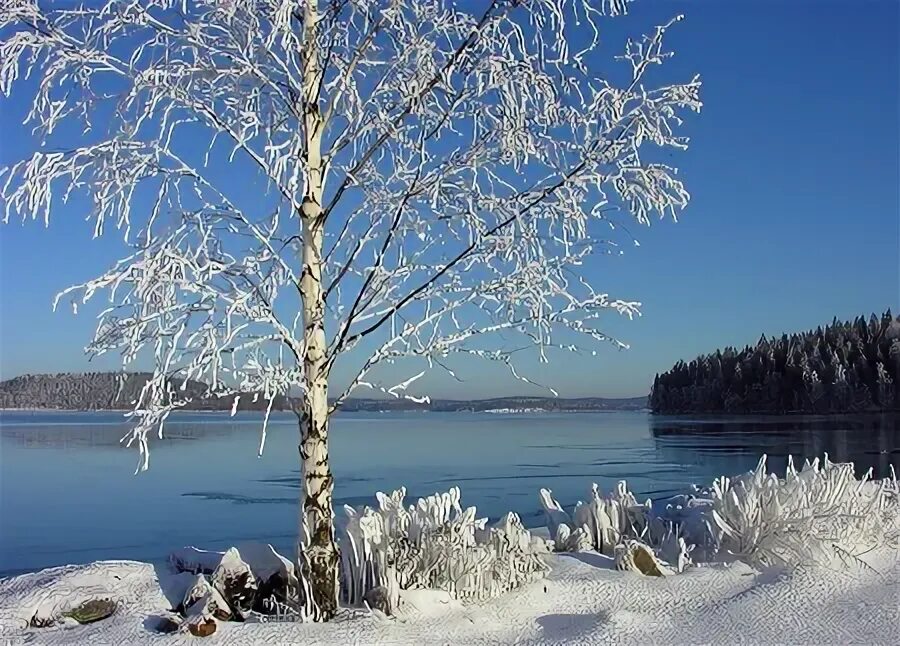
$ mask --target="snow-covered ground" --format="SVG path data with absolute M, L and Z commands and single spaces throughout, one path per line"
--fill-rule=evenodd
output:
M 900 560 L 895 549 L 884 549 L 864 555 L 865 563 L 838 570 L 820 567 L 760 571 L 743 564 L 696 566 L 678 575 L 658 579 L 612 569 L 612 559 L 592 552 L 549 556 L 552 570 L 547 577 L 493 600 L 464 606 L 440 592 L 408 591 L 396 618 L 347 610 L 340 620 L 325 624 L 220 622 L 216 633 L 204 640 L 211 644 L 496 644 L 500 643 L 581 644 L 802 644 L 900 644 Z M 182 589 L 166 568 L 138 562 L 110 561 L 52 569 L 0 581 L 0 642 L 15 644 L 172 644 L 198 641 L 195 636 L 159 634 L 153 630 L 158 618 L 171 609 Z M 106 595 L 119 601 L 119 609 L 112 617 L 93 624 L 25 629 L 25 624 L 36 614 L 52 613 L 53 605 Z

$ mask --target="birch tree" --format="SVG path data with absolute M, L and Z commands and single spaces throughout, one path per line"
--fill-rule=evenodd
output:
M 123 367 L 152 364 L 153 375 L 134 402 L 132 431 L 122 440 L 140 447 L 139 470 L 148 468 L 148 438 L 162 435 L 166 418 L 190 400 L 176 385 L 185 379 L 202 380 L 214 396 L 274 398 L 291 394 L 299 420 L 302 475 L 298 548 L 298 566 L 312 584 L 310 604 L 319 619 L 332 618 L 337 606 L 338 554 L 334 537 L 328 418 L 350 394 L 363 389 L 394 397 L 414 397 L 411 386 L 430 369 L 449 373 L 479 360 L 497 362 L 521 381 L 531 383 L 519 364 L 525 346 L 545 361 L 554 353 L 589 351 L 600 341 L 623 345 L 602 332 L 602 318 L 610 312 L 633 317 L 640 303 L 610 296 L 584 274 L 584 261 L 593 254 L 619 252 L 630 219 L 645 226 L 656 216 L 674 216 L 690 199 L 674 168 L 659 161 L 667 149 L 685 149 L 688 140 L 679 133 L 684 113 L 701 109 L 698 77 L 663 82 L 664 38 L 679 17 L 628 40 L 600 65 L 608 21 L 627 12 L 629 0 L 198 0 L 66 2 L 3 0 L 0 21 L 0 91 L 28 103 L 35 150 L 2 172 L 5 217 L 50 221 L 66 202 L 65 214 L 83 214 L 96 235 L 119 235 L 129 251 L 104 274 L 61 293 L 55 301 L 77 306 L 102 295 L 105 301 L 88 354 L 119 353 Z M 329 376 L 340 357 L 351 378 L 329 392 Z

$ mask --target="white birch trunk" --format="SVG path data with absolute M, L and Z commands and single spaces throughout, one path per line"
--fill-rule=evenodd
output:
M 328 393 L 327 346 L 324 326 L 325 306 L 322 280 L 324 223 L 322 216 L 323 172 L 321 152 L 321 137 L 324 126 L 318 106 L 317 95 L 319 68 L 315 37 L 317 10 L 314 2 L 308 2 L 304 19 L 306 49 L 304 59 L 304 111 L 308 178 L 302 209 L 303 265 L 299 288 L 302 299 L 304 326 L 304 371 L 306 382 L 305 402 L 300 424 L 301 439 L 300 448 L 302 482 L 300 520 L 300 566 L 305 569 L 312 585 L 312 593 L 317 619 L 326 620 L 334 617 L 338 601 L 338 554 L 335 538 L 332 496 L 334 484 L 328 457 Z

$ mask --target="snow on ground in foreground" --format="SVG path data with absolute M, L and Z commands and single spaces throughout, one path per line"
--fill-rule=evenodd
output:
M 464 607 L 441 592 L 408 591 L 402 616 L 394 620 L 349 610 L 354 615 L 328 624 L 270 623 L 220 623 L 216 634 L 206 638 L 155 633 L 146 627 L 173 605 L 159 585 L 176 595 L 177 582 L 164 568 L 136 562 L 112 561 L 53 569 L 0 581 L 0 644 L 167 644 L 190 643 L 229 644 L 492 644 L 505 643 L 730 644 L 900 644 L 900 560 L 896 551 L 884 550 L 864 556 L 871 569 L 860 565 L 838 571 L 821 567 L 759 572 L 744 564 L 695 566 L 682 574 L 661 579 L 612 570 L 611 559 L 595 553 L 553 555 L 549 577 L 493 600 Z M 110 618 L 92 625 L 22 630 L 24 623 L 37 612 L 50 612 L 55 603 L 72 603 L 104 594 L 120 600 L 120 609 Z

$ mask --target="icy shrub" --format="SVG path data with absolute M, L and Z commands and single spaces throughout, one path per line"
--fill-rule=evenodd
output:
M 762 457 L 756 469 L 733 479 L 722 477 L 701 493 L 699 508 L 703 513 L 694 516 L 685 531 L 693 533 L 709 533 L 717 552 L 764 565 L 795 565 L 851 558 L 874 547 L 897 543 L 900 536 L 900 500 L 896 476 L 879 481 L 871 481 L 871 469 L 858 480 L 852 463 L 831 463 L 826 454 L 821 466 L 818 458 L 811 462 L 806 461 L 799 472 L 790 457 L 784 479 L 766 472 L 766 455 Z
M 370 589 L 385 588 L 389 606 L 395 607 L 401 589 L 418 588 L 441 589 L 460 599 L 470 600 L 494 597 L 543 575 L 548 568 L 541 556 L 549 550 L 545 542 L 532 536 L 524 527 L 516 514 L 510 513 L 493 526 L 487 528 L 485 519 L 476 519 L 476 507 L 460 508 L 460 490 L 454 487 L 447 492 L 419 499 L 415 505 L 404 508 L 405 488 L 388 495 L 378 492 L 378 509 L 345 507 L 347 522 L 341 537 L 342 600 L 349 605 L 361 605 Z
M 831 463 L 826 455 L 824 461 L 807 461 L 799 472 L 790 457 L 784 479 L 766 472 L 766 456 L 762 457 L 756 469 L 735 478 L 720 477 L 708 488 L 695 487 L 693 493 L 674 497 L 664 507 L 655 509 L 649 500 L 640 506 L 623 480 L 612 493 L 604 497 L 595 483 L 592 487 L 588 502 L 578 502 L 573 515 L 569 516 L 546 488 L 539 494 L 556 551 L 594 550 L 612 556 L 620 546 L 637 539 L 651 548 L 656 555 L 680 573 L 693 560 L 736 558 L 757 564 L 791 566 L 806 563 L 858 560 L 858 555 L 874 547 L 900 544 L 900 491 L 895 475 L 880 481 L 871 481 L 871 470 L 857 480 L 853 463 Z
M 609 556 L 615 556 L 617 548 L 622 546 L 628 541 L 640 541 L 651 548 L 674 569 L 680 572 L 692 562 L 689 555 L 693 546 L 688 546 L 680 533 L 680 525 L 654 513 L 650 499 L 641 504 L 628 489 L 626 481 L 620 481 L 614 491 L 604 496 L 596 483 L 592 484 L 587 502 L 578 501 L 571 517 L 552 496 L 552 491 L 545 489 L 540 489 L 540 499 L 545 512 L 549 531 L 557 551 L 571 551 L 594 550 Z

